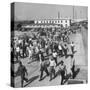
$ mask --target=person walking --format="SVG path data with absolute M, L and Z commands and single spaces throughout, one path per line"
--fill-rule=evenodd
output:
M 16 50 L 16 57 L 17 61 L 18 61 L 20 54 L 20 50 L 19 45 L 17 45 Z
M 67 58 L 67 55 L 68 51 L 67 53 L 68 49 L 67 44 L 65 44 L 63 49 L 65 57 Z
M 71 59 L 72 69 L 71 67 L 72 75 L 73 80 L 75 77 L 75 60 L 74 55 L 71 55 Z
M 58 45 L 59 55 L 62 56 L 62 48 L 60 44 Z
M 71 49 L 73 55 L 74 53 L 74 48 L 75 46 L 73 41 L 71 44 Z
M 53 54 L 53 58 L 55 61 L 57 67 L 57 53 L 54 49 L 52 56 Z
M 59 67 L 60 72 L 61 76 L 61 85 L 65 84 L 64 83 L 65 75 L 66 71 L 66 67 L 63 61 L 61 61 L 61 63 Z
M 56 64 L 53 58 L 51 56 L 49 60 L 50 64 L 50 80 L 48 81 L 50 81 L 54 78 L 55 78 L 55 68 Z M 54 76 L 52 79 L 52 75 L 54 75 Z
M 17 75 L 19 73 L 21 77 L 21 87 L 23 87 L 23 85 L 24 81 L 28 82 L 28 78 L 24 77 L 27 75 L 28 75 L 28 73 L 26 67 L 21 63 L 23 62 L 19 61 L 19 65 L 18 69 L 16 73 Z
M 49 75 L 49 74 L 46 63 L 44 59 L 44 57 L 42 53 L 39 54 L 40 64 L 40 77 L 39 81 L 43 80 L 43 72 L 45 71 L 48 77 Z

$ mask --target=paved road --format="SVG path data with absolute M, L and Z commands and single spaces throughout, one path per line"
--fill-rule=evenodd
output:
M 55 79 L 54 79 L 51 81 L 49 81 L 50 77 L 45 77 L 44 80 L 40 81 L 39 80 L 39 75 L 40 73 L 39 68 L 40 70 L 39 66 L 39 62 L 35 62 L 28 64 L 26 64 L 30 61 L 27 57 L 26 59 L 22 60 L 23 64 L 25 65 L 28 70 L 29 73 L 28 78 L 30 79 L 29 83 L 25 83 L 25 87 L 29 87 L 42 86 L 54 86 L 52 85 L 56 86 L 54 85 L 60 85 L 61 79 L 59 78 L 61 78 L 59 74 Z M 76 79 L 87 79 L 87 66 L 86 61 L 87 63 L 85 52 L 85 48 L 83 44 L 82 34 L 78 33 L 79 34 L 74 35 L 76 34 L 70 36 L 72 41 L 76 42 L 75 43 L 75 49 L 76 51 L 75 56 L 75 60 L 77 67 L 75 68 L 80 68 L 80 71 L 76 77 Z M 15 85 L 16 87 L 20 87 L 20 77 L 16 77 L 18 78 L 15 78 Z M 58 58 L 58 62 L 60 62 L 60 60 L 64 59 L 64 57 L 60 58 Z M 58 70 L 58 66 L 56 69 L 56 73 Z M 44 72 L 44 77 L 46 75 Z

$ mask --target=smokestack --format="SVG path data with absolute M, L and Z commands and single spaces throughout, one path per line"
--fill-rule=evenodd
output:
M 58 12 L 58 19 L 60 19 L 60 12 Z

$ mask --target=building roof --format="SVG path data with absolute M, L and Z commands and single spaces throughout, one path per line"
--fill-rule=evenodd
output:
M 56 18 L 54 19 L 33 19 L 36 20 L 72 20 L 69 18 L 58 18 L 60 19 Z

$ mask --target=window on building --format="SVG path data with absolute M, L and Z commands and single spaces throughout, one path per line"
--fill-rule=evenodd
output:
M 37 22 L 38 21 L 35 21 L 35 25 Z
M 65 27 L 67 27 L 67 24 L 65 24 Z
M 44 23 L 47 23 L 47 20 L 45 20 Z
M 38 20 L 37 23 L 39 22 Z
M 62 24 L 62 19 L 61 22 Z
M 54 22 L 57 23 L 57 21 Z
M 45 21 L 42 22 L 45 23 Z
M 61 29 L 63 27 L 62 23 L 61 25 Z
M 54 21 L 51 22 L 54 23 Z
M 38 21 L 38 23 L 41 23 L 41 21 Z
M 52 20 L 49 22 L 52 23 Z
M 58 22 L 59 24 L 59 19 Z
M 45 23 L 46 23 L 45 19 L 44 22 Z
M 49 19 L 47 22 L 50 23 Z
M 44 21 L 41 22 L 44 23 Z
M 67 23 L 67 20 L 64 21 Z

